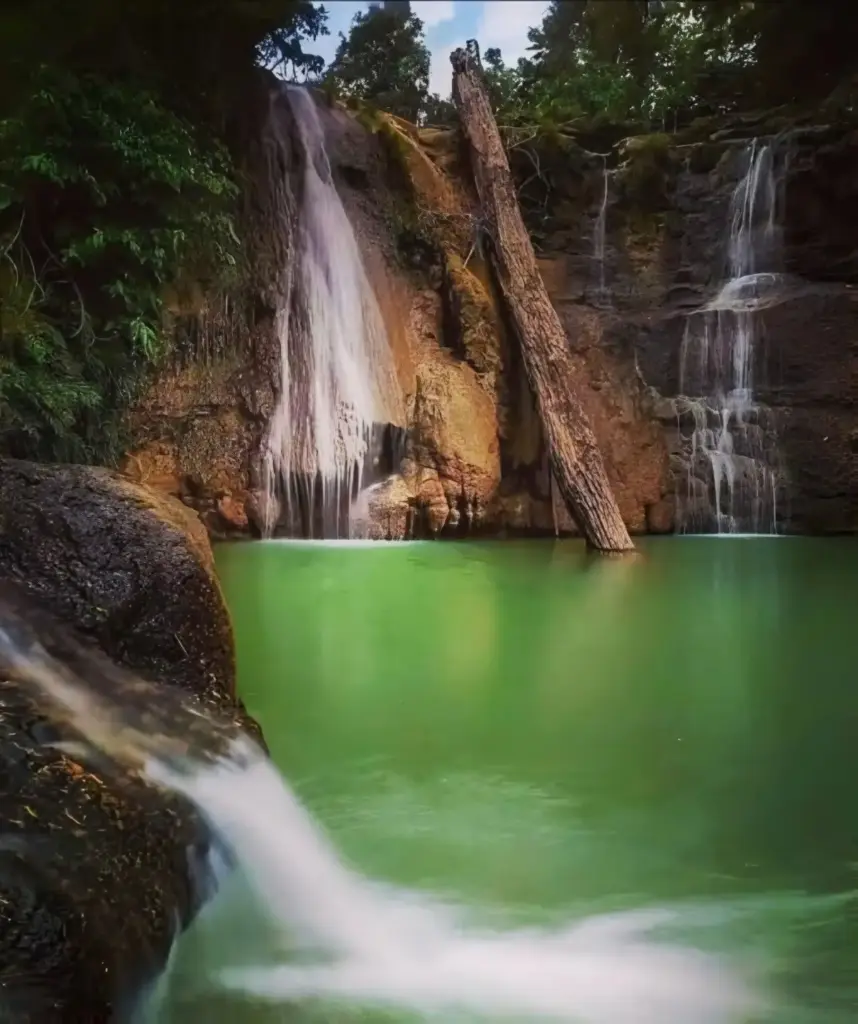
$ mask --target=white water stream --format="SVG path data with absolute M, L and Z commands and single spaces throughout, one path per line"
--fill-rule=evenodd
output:
M 606 234 L 607 210 L 609 195 L 609 173 L 606 155 L 601 155 L 602 163 L 602 195 L 598 213 L 594 224 L 593 241 L 593 257 L 597 271 L 598 282 L 596 296 L 597 304 L 602 305 L 608 304 L 610 298 L 606 284 Z
M 284 86 L 300 142 L 303 162 L 297 238 L 298 273 L 285 307 L 277 312 L 277 327 L 281 348 L 280 396 L 269 427 L 265 459 L 269 533 L 282 517 L 295 530 L 303 506 L 312 536 L 314 513 L 324 537 L 348 536 L 348 507 L 360 489 L 374 424 L 401 422 L 400 397 L 384 323 L 352 227 L 334 182 L 320 115 L 310 91 L 296 86 Z
M 123 710 L 111 685 L 121 686 L 122 672 L 115 679 L 83 680 L 26 635 L 0 624 L 0 663 L 16 677 L 35 687 L 55 712 L 87 740 L 124 764 L 140 766 L 151 781 L 186 796 L 199 810 L 252 887 L 260 913 L 301 955 L 279 964 L 234 968 L 221 972 L 218 983 L 279 1004 L 318 1000 L 388 1008 L 425 1016 L 467 1014 L 485 1019 L 560 1020 L 591 1024 L 723 1024 L 746 1021 L 759 1004 L 744 980 L 727 966 L 695 949 L 661 941 L 651 932 L 671 919 L 671 913 L 650 910 L 590 917 L 556 929 L 501 930 L 469 924 L 462 914 L 429 898 L 378 885 L 347 866 L 269 760 L 249 739 L 239 736 L 219 759 L 194 760 L 182 754 L 178 736 L 160 735 L 155 728 L 123 727 Z M 165 723 L 181 720 L 162 713 Z M 211 730 L 218 743 L 223 731 Z
M 688 318 L 681 351 L 679 412 L 688 414 L 692 424 L 685 457 L 687 469 L 686 494 L 680 493 L 678 516 L 681 529 L 722 533 L 776 533 L 778 525 L 778 490 L 780 486 L 776 438 L 769 411 L 754 398 L 754 370 L 759 348 L 759 309 L 778 298 L 780 249 L 774 145 L 752 141 L 743 154 L 746 169 L 733 194 L 727 219 L 727 279 L 713 300 Z M 708 494 L 702 501 L 696 483 L 704 480 Z
M 266 913 L 300 945 L 315 951 L 320 961 L 225 971 L 221 983 L 278 1002 L 319 999 L 398 1008 L 419 1014 L 470 1013 L 481 1017 L 577 1021 L 581 1024 L 663 1024 L 668 1021 L 702 1024 L 744 1020 L 757 1002 L 740 978 L 715 960 L 696 951 L 659 942 L 647 933 L 672 916 L 655 910 L 592 917 L 555 930 L 485 930 L 469 927 L 453 909 L 418 896 L 377 885 L 346 867 L 272 765 L 241 742 L 234 759 L 200 772 L 176 773 L 150 762 L 149 775 L 195 802 L 244 868 Z

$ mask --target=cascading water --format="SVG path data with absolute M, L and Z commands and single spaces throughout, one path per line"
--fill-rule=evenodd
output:
M 275 1002 L 321 1000 L 393 1008 L 428 1016 L 468 1013 L 485 1018 L 576 1021 L 580 1024 L 661 1024 L 666 1020 L 692 1020 L 700 1024 L 742 1020 L 757 1004 L 750 992 L 729 970 L 694 950 L 657 941 L 648 934 L 671 919 L 670 912 L 640 911 L 593 917 L 557 930 L 501 931 L 469 927 L 454 909 L 415 894 L 374 884 L 346 867 L 271 764 L 241 740 L 230 759 L 202 772 L 178 773 L 150 763 L 150 776 L 194 801 L 245 869 L 268 916 L 305 952 L 301 962 L 230 970 L 221 974 L 221 984 Z
M 211 743 L 195 742 L 196 755 L 187 754 L 187 717 L 175 716 L 174 699 L 85 651 L 77 651 L 73 667 L 62 663 L 42 646 L 35 631 L 0 596 L 0 669 L 37 692 L 71 728 L 114 759 L 143 770 L 150 780 L 185 796 L 196 805 L 257 896 L 259 919 L 279 930 L 297 956 L 282 965 L 234 968 L 220 975 L 220 984 L 278 1003 L 324 1000 L 361 1006 L 378 1006 L 445 1020 L 463 1013 L 485 1018 L 576 1021 L 580 1024 L 662 1024 L 666 1021 L 724 1024 L 743 1021 L 760 1008 L 759 1000 L 738 976 L 717 960 L 691 948 L 657 939 L 651 932 L 673 915 L 651 910 L 590 917 L 556 930 L 499 930 L 469 926 L 453 909 L 419 896 L 379 886 L 346 867 L 268 759 L 247 737 L 236 737 L 224 748 L 222 726 L 211 722 Z M 204 739 L 206 718 L 196 714 L 197 740 Z M 148 715 L 139 721 L 141 699 Z
M 269 533 L 279 521 L 290 532 L 320 533 L 329 538 L 348 534 L 349 509 L 361 486 L 364 466 L 371 457 L 373 438 L 385 423 L 402 423 L 401 400 L 383 319 L 360 255 L 358 243 L 333 179 L 319 112 L 310 92 L 297 86 L 283 86 L 304 154 L 296 245 L 298 270 L 283 307 L 277 311 L 276 325 L 281 347 L 280 397 L 270 424 L 265 453 L 265 466 Z
M 606 156 L 601 154 L 602 164 L 602 189 L 600 207 L 594 224 L 593 241 L 593 258 L 596 269 L 597 281 L 596 300 L 599 305 L 607 304 L 608 298 L 606 283 L 606 268 L 605 264 L 606 252 L 606 223 L 609 192 L 609 173 Z
M 776 299 L 779 284 L 780 230 L 778 221 L 777 146 L 753 141 L 744 152 L 745 171 L 731 198 L 728 220 L 727 278 L 714 300 L 688 317 L 681 350 L 678 412 L 684 439 L 685 487 L 679 494 L 678 522 L 683 532 L 776 533 L 778 526 L 778 492 L 782 482 L 772 413 L 754 398 L 754 373 L 759 361 L 759 310 Z

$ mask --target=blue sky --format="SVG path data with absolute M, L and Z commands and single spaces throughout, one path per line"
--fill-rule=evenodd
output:
M 463 45 L 470 38 L 477 38 L 483 51 L 491 47 L 499 47 L 506 61 L 514 62 L 527 51 L 527 28 L 540 24 L 549 0 L 411 0 L 411 10 L 423 21 L 427 43 L 432 55 L 430 91 L 446 96 L 450 94 L 451 71 L 448 57 L 452 49 Z M 348 0 L 325 0 L 324 5 L 329 13 L 328 25 L 331 34 L 316 41 L 309 49 L 329 61 L 333 58 L 341 31 L 347 33 L 354 14 L 367 8 L 367 3 Z

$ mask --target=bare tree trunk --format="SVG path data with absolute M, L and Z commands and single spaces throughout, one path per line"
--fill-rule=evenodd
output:
M 467 50 L 458 49 L 450 56 L 453 67 L 453 95 L 469 150 L 473 176 L 482 208 L 485 227 L 491 241 L 491 259 L 506 304 L 521 345 L 527 375 L 536 400 L 557 484 L 572 516 L 593 548 L 609 552 L 633 551 L 633 545 L 612 492 L 592 429 L 575 393 L 574 367 L 565 331 L 547 293 L 519 207 L 502 141 L 491 109 L 475 43 L 470 42 Z

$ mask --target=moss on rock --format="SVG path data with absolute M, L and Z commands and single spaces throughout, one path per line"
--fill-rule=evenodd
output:
M 455 322 L 451 327 L 457 338 L 463 356 L 479 374 L 486 376 L 492 388 L 501 369 L 502 361 L 500 349 L 500 327 L 498 315 L 487 288 L 479 278 L 456 253 L 445 253 L 445 263 L 446 303 Z

